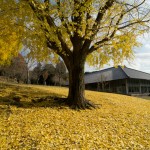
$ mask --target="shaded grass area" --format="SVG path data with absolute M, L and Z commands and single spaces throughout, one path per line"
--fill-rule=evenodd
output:
M 68 92 L 67 88 L 41 86 L 21 85 L 4 83 L 0 83 L 0 149 L 25 150 L 33 149 L 38 150 L 44 149 L 45 150 L 60 150 L 58 149 L 67 150 L 65 149 L 74 150 L 72 149 L 81 150 L 100 150 L 115 149 L 120 150 L 124 149 L 141 150 L 150 150 L 150 101 L 134 97 L 127 96 L 109 93 L 86 91 L 86 97 L 93 102 L 102 105 L 102 107 L 98 109 L 77 111 L 73 110 L 68 107 L 59 104 L 54 101 L 54 97 L 66 97 Z
M 35 86 L 31 85 L 27 86 L 14 84 L 5 83 L 0 83 L 0 105 L 10 105 L 18 107 L 26 108 L 39 107 L 61 107 L 62 103 L 60 106 L 56 101 L 53 100 L 56 98 L 63 98 L 67 96 L 59 94 L 57 93 L 58 92 L 54 93 L 51 91 L 42 90 L 40 86 Z M 55 88 L 54 86 L 54 90 L 55 92 Z M 48 87 L 47 88 L 48 90 Z

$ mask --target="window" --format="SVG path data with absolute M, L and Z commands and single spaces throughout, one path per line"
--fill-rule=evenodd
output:
M 141 88 L 141 92 L 144 93 L 148 93 L 148 87 L 146 87 L 142 86 Z
M 138 86 L 132 86 L 134 87 L 130 86 L 129 88 L 129 92 L 132 93 L 139 93 L 140 91 Z
M 129 79 L 129 83 L 128 81 L 129 85 L 133 86 L 131 85 L 139 85 L 139 80 L 135 79 Z
M 148 91 L 150 94 L 150 87 L 148 87 Z

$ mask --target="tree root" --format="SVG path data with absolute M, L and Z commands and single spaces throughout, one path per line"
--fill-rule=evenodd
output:
M 91 109 L 95 109 L 100 107 L 98 105 L 93 103 L 90 101 L 85 99 L 82 103 L 78 104 L 73 104 L 70 106 L 72 109 L 79 110 Z
M 62 104 L 62 103 L 68 106 L 72 109 L 78 110 L 93 109 L 100 108 L 101 105 L 99 104 L 95 104 L 88 100 L 84 99 L 85 100 L 78 104 L 73 103 L 70 99 L 66 98 L 61 98 L 57 97 L 53 99 L 60 104 Z

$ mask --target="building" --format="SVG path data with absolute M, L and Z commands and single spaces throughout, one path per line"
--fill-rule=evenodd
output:
M 150 93 L 150 74 L 136 70 L 129 68 L 125 67 L 123 68 L 119 66 L 116 68 L 114 67 L 106 69 L 85 74 L 85 88 L 90 90 L 94 90 L 101 91 L 117 93 L 131 95 L 149 95 Z

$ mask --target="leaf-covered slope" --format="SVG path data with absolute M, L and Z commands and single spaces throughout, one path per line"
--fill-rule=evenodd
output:
M 126 96 L 114 94 L 86 91 L 86 98 L 101 106 L 99 109 L 76 111 L 62 105 L 58 105 L 53 99 L 54 96 L 65 97 L 67 94 L 67 88 L 39 86 L 31 86 L 12 84 L 4 84 L 0 83 L 0 140 L 1 142 L 0 149 L 8 148 L 9 149 L 44 149 L 48 150 L 59 149 L 104 149 L 133 149 L 137 150 L 150 149 L 150 101 L 142 99 Z

